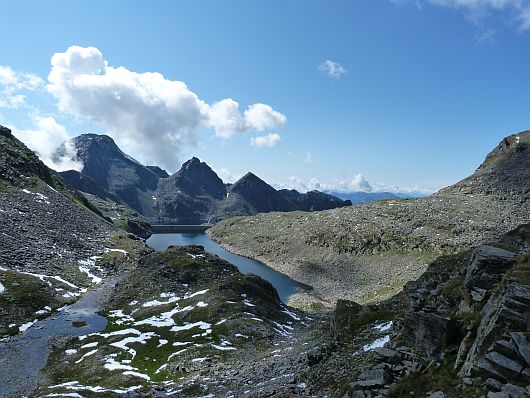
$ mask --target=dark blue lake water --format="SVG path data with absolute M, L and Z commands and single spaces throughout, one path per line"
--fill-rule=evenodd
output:
M 291 295 L 295 293 L 307 290 L 306 286 L 271 268 L 261 262 L 231 253 L 222 248 L 205 233 L 170 233 L 168 234 L 154 234 L 146 241 L 150 246 L 159 251 L 165 250 L 168 246 L 173 245 L 185 246 L 188 245 L 200 245 L 204 247 L 207 252 L 218 255 L 221 258 L 235 265 L 243 274 L 255 274 L 270 282 L 277 290 L 281 300 L 286 303 Z

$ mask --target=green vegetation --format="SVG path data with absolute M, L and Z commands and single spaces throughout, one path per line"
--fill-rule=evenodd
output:
M 414 373 L 393 385 L 388 394 L 387 398 L 402 398 L 406 396 L 425 397 L 429 392 L 442 391 L 446 394 L 448 398 L 471 398 L 480 396 L 486 392 L 485 388 L 483 387 L 482 383 L 475 381 L 471 384 L 463 384 L 461 380 L 457 375 L 453 367 L 454 361 L 457 358 L 453 355 L 446 358 L 439 367 L 435 366 L 430 366 L 427 370 L 420 373 Z
M 60 307 L 65 302 L 59 298 L 53 288 L 43 281 L 33 276 L 23 274 L 13 271 L 0 271 L 0 281 L 6 290 L 0 296 L 0 336 L 6 334 L 15 334 L 19 332 L 18 328 L 21 324 L 45 317 L 48 313 L 36 314 L 36 312 L 42 310 L 47 306 L 53 309 Z M 14 324 L 14 327 L 8 327 Z
M 526 253 L 526 254 L 518 256 L 516 264 L 507 272 L 507 277 L 516 281 L 520 283 L 530 285 L 530 253 Z

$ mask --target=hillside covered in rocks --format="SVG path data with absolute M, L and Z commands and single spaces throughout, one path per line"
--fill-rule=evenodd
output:
M 530 132 L 526 131 L 506 138 L 487 157 L 485 161 L 472 176 L 427 198 L 407 199 L 391 199 L 362 205 L 311 213 L 300 212 L 260 214 L 250 217 L 235 218 L 222 221 L 209 231 L 212 237 L 226 248 L 237 253 L 258 259 L 297 280 L 315 288 L 312 297 L 299 297 L 303 304 L 317 300 L 329 306 L 340 297 L 365 302 L 388 297 L 400 290 L 404 283 L 417 278 L 424 272 L 428 263 L 440 255 L 452 253 L 500 236 L 520 224 L 530 220 L 530 175 Z
M 86 265 L 90 263 L 92 257 L 112 247 L 111 236 L 115 229 L 79 194 L 69 190 L 58 174 L 48 168 L 26 147 L 12 135 L 9 129 L 0 127 L 0 282 L 2 287 L 0 297 L 0 336 L 15 333 L 25 328 L 28 324 L 65 304 L 70 303 L 85 292 L 95 278 L 99 278 L 99 271 L 89 270 Z

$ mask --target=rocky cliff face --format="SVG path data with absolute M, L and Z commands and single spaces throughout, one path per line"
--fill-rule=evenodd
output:
M 530 224 L 520 226 L 503 237 L 499 241 L 481 245 L 455 256 L 443 257 L 432 263 L 422 277 L 406 286 L 404 291 L 394 299 L 382 304 L 381 307 L 399 308 L 399 314 L 394 323 L 393 336 L 386 348 L 376 349 L 376 361 L 350 386 L 345 397 L 364 397 L 382 393 L 390 397 L 399 397 L 410 394 L 417 396 L 444 397 L 525 397 L 530 395 L 530 344 L 528 333 L 530 329 L 530 254 L 529 250 Z

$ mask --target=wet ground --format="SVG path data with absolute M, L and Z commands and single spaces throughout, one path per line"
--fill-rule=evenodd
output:
M 45 366 L 54 340 L 64 338 L 82 335 L 103 330 L 107 324 L 107 319 L 97 314 L 101 309 L 101 303 L 116 282 L 115 278 L 108 280 L 94 290 L 88 292 L 75 303 L 62 309 L 49 317 L 36 323 L 23 333 L 0 342 L 0 398 L 19 397 L 29 393 L 37 387 L 40 377 L 39 373 Z

